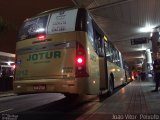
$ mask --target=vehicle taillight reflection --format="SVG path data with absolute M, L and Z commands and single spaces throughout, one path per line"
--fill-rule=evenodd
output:
M 15 69 L 16 67 L 16 65 L 12 65 L 12 68 Z
M 46 39 L 46 35 L 42 34 L 41 34 L 37 36 L 37 40 L 40 40 L 41 41 Z

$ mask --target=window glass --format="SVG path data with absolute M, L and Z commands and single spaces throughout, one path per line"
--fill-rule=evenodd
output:
M 112 44 L 110 42 L 109 46 L 110 46 L 111 58 L 111 62 L 115 61 L 114 60 L 114 50 Z
M 105 42 L 105 47 L 106 53 L 106 57 L 108 61 L 112 62 L 112 57 L 111 59 L 112 55 L 111 57 L 111 51 L 110 47 L 109 42 Z
M 116 52 L 115 48 L 111 49 L 113 50 L 113 61 L 115 65 L 116 63 Z
M 117 49 L 116 50 L 116 65 L 120 66 L 119 53 Z
M 89 39 L 93 47 L 95 48 L 95 46 L 93 36 L 94 36 L 93 33 L 93 29 L 92 20 L 90 16 L 89 15 L 88 13 L 87 24 L 87 31 Z
M 95 28 L 95 39 L 96 51 L 99 56 L 104 56 L 104 42 L 100 33 L 98 33 L 98 32 Z
M 18 40 L 22 40 L 31 38 L 36 36 L 37 34 L 42 33 L 46 33 L 46 27 L 48 19 L 48 15 L 44 15 L 46 16 L 42 16 L 38 17 L 25 21 L 21 28 L 19 33 Z
M 119 51 L 119 58 L 120 62 L 119 63 L 121 68 L 124 68 L 124 58 L 123 60 L 122 55 Z
M 117 53 L 116 51 L 117 59 L 117 64 L 120 68 L 120 62 L 119 51 L 117 50 L 116 49 Z

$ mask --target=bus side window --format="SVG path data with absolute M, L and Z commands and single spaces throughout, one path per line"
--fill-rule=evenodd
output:
M 114 60 L 116 65 L 118 65 L 118 54 L 116 49 L 114 49 Z
M 112 60 L 111 55 L 111 51 L 110 47 L 109 42 L 105 42 L 105 46 L 106 56 L 107 60 L 111 62 Z
M 100 56 L 104 56 L 104 42 L 102 38 L 102 35 L 96 30 L 98 29 L 94 29 L 94 40 L 96 47 L 96 53 Z
M 89 39 L 89 41 L 90 41 L 92 45 L 95 50 L 95 51 L 98 55 L 99 56 L 104 56 L 104 43 L 102 37 L 102 36 L 98 31 L 96 27 L 98 27 L 94 22 L 89 15 L 88 13 L 87 22 L 87 26 L 86 24 L 87 28 L 87 31 Z
M 86 25 L 87 23 L 86 27 L 87 25 L 87 31 L 89 39 L 89 40 L 94 48 L 95 46 L 93 36 L 93 26 L 91 17 L 90 17 L 88 13 L 87 21 Z
M 104 45 L 101 35 L 97 34 L 95 38 L 96 43 L 97 47 L 97 51 L 96 49 L 98 55 L 100 56 L 104 56 Z
M 123 68 L 122 60 L 120 56 L 121 56 L 121 53 L 117 51 L 118 55 L 118 66 L 122 68 Z
M 114 54 L 113 56 L 114 53 L 113 46 L 110 42 L 109 47 L 110 47 L 110 51 L 111 55 L 110 54 L 111 61 L 113 64 L 114 58 Z
M 117 49 L 114 48 L 113 50 L 114 62 L 118 67 L 119 56 L 118 58 L 119 54 L 117 50 Z
M 116 49 L 112 48 L 112 52 L 113 54 L 112 56 L 113 60 L 114 65 L 115 63 L 115 50 Z

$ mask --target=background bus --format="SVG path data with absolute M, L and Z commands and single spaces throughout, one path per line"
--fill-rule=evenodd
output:
M 114 88 L 125 83 L 125 72 L 123 67 L 122 56 L 121 54 L 108 39 L 106 35 L 103 32 L 96 24 L 92 18 L 86 10 L 82 8 L 68 8 L 66 9 L 60 9 L 47 11 L 25 21 L 24 22 L 20 30 L 17 43 L 16 44 L 16 71 L 14 85 L 14 91 L 17 93 L 27 93 L 50 92 L 55 92 L 67 94 L 97 94 L 101 93 L 105 91 L 113 92 Z

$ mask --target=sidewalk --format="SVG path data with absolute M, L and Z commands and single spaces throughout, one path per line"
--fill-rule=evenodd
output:
M 160 120 L 160 89 L 159 92 L 151 92 L 155 87 L 155 83 L 151 80 L 142 81 L 140 80 L 136 80 L 130 83 L 119 91 L 104 101 L 103 100 L 103 105 L 95 111 L 92 115 L 88 116 L 85 120 L 102 120 L 117 119 L 122 120 L 122 119 L 126 120 L 131 119 L 152 120 L 150 119 L 156 120 Z

